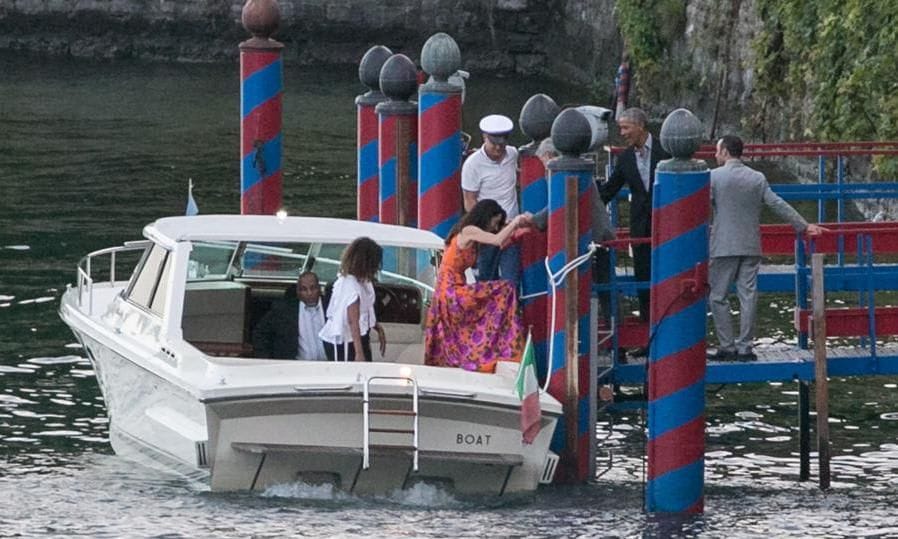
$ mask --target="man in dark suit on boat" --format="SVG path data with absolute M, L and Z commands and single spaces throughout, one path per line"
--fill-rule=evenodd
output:
M 660 161 L 671 157 L 661 146 L 660 141 L 654 140 L 647 128 L 647 115 L 639 108 L 630 108 L 623 111 L 617 119 L 620 132 L 628 147 L 621 153 L 608 180 L 599 185 L 599 191 L 605 204 L 613 199 L 623 186 L 628 185 L 630 192 L 630 235 L 634 238 L 651 238 L 652 187 L 656 165 Z M 651 246 L 647 244 L 633 246 L 634 273 L 637 281 L 650 281 Z M 650 299 L 648 290 L 640 290 L 639 295 L 639 314 L 643 321 L 649 321 L 649 311 Z M 644 355 L 645 350 L 636 350 L 633 355 Z
M 322 298 L 318 277 L 315 273 L 308 271 L 299 275 L 294 292 L 292 286 L 288 291 L 287 297 L 277 303 L 262 317 L 253 332 L 254 357 L 260 358 L 315 360 L 326 360 L 322 342 L 318 334 L 325 322 L 325 312 L 326 306 Z

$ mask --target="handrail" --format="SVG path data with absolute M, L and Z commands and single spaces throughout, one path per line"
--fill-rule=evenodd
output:
M 414 378 L 407 376 L 373 376 L 366 379 L 363 388 L 363 470 L 369 469 L 370 465 L 370 397 L 370 383 L 374 380 L 392 380 L 403 381 L 411 384 L 412 388 L 412 392 L 413 438 L 412 449 L 413 447 L 413 471 L 417 472 L 419 468 L 419 420 L 418 416 L 419 406 L 419 391 L 417 383 Z
M 88 314 L 90 317 L 93 313 L 93 287 L 95 281 L 92 274 L 92 263 L 93 259 L 101 256 L 109 255 L 110 259 L 109 266 L 109 270 L 110 278 L 109 283 L 110 287 L 114 286 L 116 273 L 116 254 L 119 253 L 143 250 L 150 246 L 152 242 L 146 240 L 137 242 L 128 242 L 122 246 L 110 247 L 97 250 L 89 253 L 80 260 L 76 268 L 77 298 L 79 307 L 83 307 L 84 296 L 86 292 L 88 303 Z
M 852 141 L 850 142 L 788 142 L 766 143 L 748 143 L 744 145 L 743 156 L 747 158 L 765 156 L 818 156 L 849 155 L 898 155 L 898 141 Z M 714 157 L 717 147 L 713 144 L 702 144 L 695 155 L 696 159 L 700 156 Z M 627 147 L 606 145 L 605 150 L 612 155 L 617 155 L 623 152 Z
M 867 199 L 898 198 L 898 182 L 850 183 L 819 183 L 815 181 L 811 183 L 785 184 L 770 184 L 771 189 L 785 200 L 802 200 L 813 201 L 847 199 Z M 630 195 L 630 189 L 622 188 L 614 197 L 615 201 L 629 200 Z

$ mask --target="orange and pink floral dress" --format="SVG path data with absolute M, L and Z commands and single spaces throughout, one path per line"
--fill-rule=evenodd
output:
M 490 281 L 467 284 L 464 271 L 474 266 L 477 254 L 476 243 L 465 249 L 458 249 L 456 236 L 444 252 L 431 305 L 428 314 L 425 332 L 425 360 L 427 365 L 460 367 L 471 371 L 493 372 L 497 361 L 520 361 L 523 345 L 523 326 L 518 312 L 516 294 L 512 284 L 505 280 Z

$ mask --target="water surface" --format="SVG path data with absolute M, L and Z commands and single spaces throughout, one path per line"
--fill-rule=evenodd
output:
M 898 536 L 893 507 L 898 503 L 898 390 L 895 379 L 833 380 L 830 389 L 834 488 L 824 495 L 811 483 L 798 483 L 796 388 L 791 384 L 709 387 L 705 516 L 683 519 L 647 518 L 642 514 L 644 419 L 639 411 L 599 416 L 599 479 L 591 485 L 546 488 L 531 496 L 501 500 L 460 498 L 426 485 L 379 499 L 362 499 L 298 484 L 251 494 L 213 494 L 200 482 L 118 458 L 110 451 L 104 405 L 89 363 L 56 312 L 65 285 L 74 281 L 76 261 L 89 251 L 139 238 L 142 226 L 158 217 L 184 213 L 188 178 L 192 178 L 201 213 L 236 212 L 239 207 L 237 66 L 106 64 L 0 57 L 0 121 L 5 135 L 0 139 L 0 488 L 0 536 L 329 537 L 333 536 L 420 537 L 634 537 L 638 536 L 781 537 Z M 351 217 L 355 212 L 354 97 L 362 91 L 353 69 L 304 70 L 286 66 L 284 116 L 284 205 L 291 213 Z M 517 118 L 520 107 L 532 93 L 547 92 L 560 102 L 581 101 L 577 90 L 535 80 L 492 79 L 475 74 L 469 84 L 464 124 L 472 132 L 479 116 L 491 111 Z M 791 320 L 791 298 L 763 297 L 766 327 L 788 328 Z M 762 335 L 771 343 L 790 343 L 795 337 L 787 330 L 767 330 Z

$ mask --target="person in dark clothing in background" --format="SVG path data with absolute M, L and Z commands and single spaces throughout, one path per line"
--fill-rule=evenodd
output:
M 322 299 L 320 285 L 317 275 L 309 270 L 299 275 L 294 292 L 275 304 L 262 318 L 253 332 L 254 357 L 278 359 L 326 360 L 324 348 L 318 334 L 325 322 L 325 305 Z
M 609 178 L 599 186 L 600 195 L 606 203 L 613 199 L 623 186 L 628 185 L 630 192 L 630 234 L 632 238 L 651 238 L 652 186 L 657 163 L 671 157 L 661 146 L 660 141 L 654 140 L 647 128 L 647 115 L 639 108 L 630 108 L 623 111 L 617 119 L 620 132 L 628 147 L 620 154 Z M 649 281 L 651 277 L 651 246 L 646 244 L 632 246 L 633 253 L 634 273 L 637 281 Z M 644 321 L 649 321 L 650 294 L 648 289 L 639 291 L 639 316 Z M 632 355 L 645 355 L 646 349 L 632 350 Z

